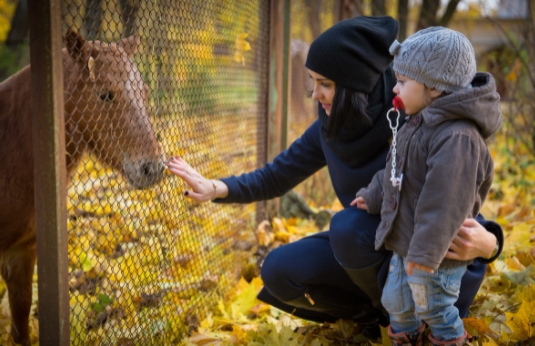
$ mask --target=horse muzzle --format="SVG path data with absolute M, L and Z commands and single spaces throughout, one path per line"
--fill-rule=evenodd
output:
M 141 160 L 132 162 L 126 159 L 123 163 L 123 168 L 124 174 L 130 184 L 138 189 L 143 189 L 148 188 L 162 180 L 164 173 L 165 166 L 163 160 L 157 160 L 141 159 Z

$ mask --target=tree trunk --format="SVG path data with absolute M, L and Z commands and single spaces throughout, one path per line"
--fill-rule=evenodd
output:
M 12 50 L 16 50 L 18 46 L 24 43 L 29 31 L 28 6 L 28 0 L 19 0 L 17 5 L 16 10 L 11 22 L 11 28 L 8 34 L 5 44 L 8 47 Z
M 385 0 L 372 0 L 371 4 L 372 14 L 374 16 L 383 16 L 387 13 L 386 12 Z
M 398 39 L 401 43 L 402 42 L 406 39 L 407 35 L 408 10 L 409 0 L 399 0 L 398 3 L 398 12 L 399 30 Z
M 128 37 L 132 35 L 137 33 L 137 14 L 139 7 L 139 0 L 120 0 L 122 9 L 121 16 L 124 26 L 123 37 Z
M 308 19 L 310 28 L 312 33 L 312 37 L 315 39 L 317 37 L 321 34 L 320 12 L 322 8 L 322 0 L 305 0 L 305 4 L 308 10 L 309 10 L 308 15 Z
M 440 0 L 423 0 L 420 15 L 417 26 L 417 30 L 424 29 L 431 26 L 435 26 L 437 22 L 436 18 L 440 3 Z
M 355 16 L 364 15 L 364 9 L 361 1 L 359 0 L 341 0 L 340 9 L 340 15 L 339 20 L 343 20 L 355 17 Z
M 439 21 L 438 25 L 446 27 L 449 23 L 453 16 L 460 1 L 461 0 L 450 0 L 447 5 L 446 10 L 442 17 Z
M 100 30 L 102 18 L 102 10 L 101 6 L 102 0 L 86 0 L 86 12 L 84 20 L 84 27 L 85 31 L 83 34 L 88 40 L 92 40 L 99 39 L 100 34 Z
M 11 21 L 11 28 L 7 36 L 5 43 L 6 49 L 0 51 L 0 82 L 4 80 L 16 72 L 29 63 L 29 43 L 28 38 L 29 28 L 28 5 L 28 0 L 20 0 L 17 5 L 14 15 Z

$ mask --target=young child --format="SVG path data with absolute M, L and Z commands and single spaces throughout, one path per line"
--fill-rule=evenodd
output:
M 394 136 L 390 155 L 385 170 L 378 172 L 368 187 L 361 189 L 351 204 L 374 214 L 381 213 L 381 222 L 377 230 L 375 244 L 377 250 L 383 246 L 394 251 L 381 301 L 390 316 L 389 335 L 394 345 L 411 344 L 422 345 L 425 322 L 432 328 L 428 339 L 435 345 L 464 345 L 468 337 L 454 303 L 457 299 L 462 277 L 469 262 L 444 259 L 452 240 L 466 217 L 476 217 L 490 188 L 493 177 L 493 160 L 484 141 L 498 130 L 502 121 L 499 99 L 492 76 L 487 73 L 476 73 L 476 63 L 473 48 L 467 38 L 458 32 L 443 27 L 432 27 L 417 32 L 402 43 L 395 41 L 389 49 L 394 58 L 394 70 L 398 81 L 393 90 L 401 100 L 408 115 L 405 123 Z

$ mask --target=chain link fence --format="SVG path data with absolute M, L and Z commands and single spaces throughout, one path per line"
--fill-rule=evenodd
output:
M 65 62 L 67 66 L 65 96 L 68 163 L 71 172 L 68 191 L 69 270 L 71 345 L 175 345 L 217 304 L 217 298 L 237 281 L 255 243 L 256 206 L 196 204 L 184 198 L 185 183 L 165 171 L 163 163 L 171 154 L 182 157 L 203 175 L 216 178 L 253 170 L 265 160 L 269 41 L 269 1 L 208 1 L 74 0 L 62 2 L 62 21 L 66 37 Z
M 265 204 L 236 205 L 197 204 L 183 197 L 186 184 L 165 170 L 163 163 L 170 156 L 182 157 L 209 179 L 250 171 L 263 165 L 267 158 L 269 115 L 270 61 L 270 1 L 168 0 L 61 0 L 61 21 L 64 43 L 63 53 L 66 149 L 69 175 L 67 197 L 70 312 L 70 345 L 177 345 L 217 306 L 218 300 L 243 276 L 250 278 L 258 273 L 254 251 L 257 245 L 254 233 L 259 217 L 265 214 Z M 312 90 L 304 64 L 309 45 L 316 36 L 336 22 L 339 0 L 296 0 L 291 2 L 290 62 L 288 118 L 288 144 L 297 138 L 316 118 L 314 103 L 309 94 Z M 329 192 L 318 189 L 329 176 L 325 169 L 296 190 L 321 207 L 332 200 Z M 4 283 L 0 281 L 0 291 L 4 292 L 1 309 L 0 344 L 9 344 L 9 305 Z M 30 323 L 32 345 L 38 343 L 37 275 L 34 275 L 33 300 Z M 18 59 L 24 66 L 28 60 L 26 48 Z

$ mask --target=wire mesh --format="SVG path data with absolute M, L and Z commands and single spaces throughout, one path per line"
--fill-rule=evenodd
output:
M 269 28 L 269 1 L 218 1 L 64 0 L 61 6 L 66 46 L 64 53 L 67 150 L 70 181 L 68 190 L 69 270 L 71 345 L 172 345 L 197 326 L 200 320 L 215 303 L 219 293 L 224 292 L 238 279 L 245 259 L 250 256 L 254 241 L 255 206 L 196 204 L 182 197 L 187 185 L 164 170 L 163 162 L 171 155 L 182 157 L 206 177 L 215 178 L 252 170 L 262 162 L 265 150 Z

